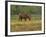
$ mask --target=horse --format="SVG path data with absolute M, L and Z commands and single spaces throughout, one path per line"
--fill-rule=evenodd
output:
M 24 19 L 26 21 L 28 18 L 30 22 L 31 19 L 31 16 L 29 14 L 25 13 L 19 13 L 19 20 L 23 21 L 21 20 Z

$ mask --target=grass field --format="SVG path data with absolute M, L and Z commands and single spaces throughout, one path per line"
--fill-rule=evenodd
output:
M 11 18 L 10 23 L 10 28 L 11 30 L 9 31 L 14 32 L 27 31 L 37 31 L 41 30 L 41 21 L 42 23 L 41 18 L 40 16 L 32 16 L 31 20 L 29 22 L 28 18 L 27 21 L 24 21 L 24 18 L 21 22 L 19 19 L 19 17 L 15 16 L 11 16 L 10 20 Z

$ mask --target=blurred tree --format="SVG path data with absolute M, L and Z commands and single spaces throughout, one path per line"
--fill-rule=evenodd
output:
M 11 5 L 11 15 L 19 14 L 21 12 L 25 12 L 31 14 L 35 14 L 39 15 L 42 14 L 41 9 L 42 11 L 41 6 L 30 6 L 18 5 Z

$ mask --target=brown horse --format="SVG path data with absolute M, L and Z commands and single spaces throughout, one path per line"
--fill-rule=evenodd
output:
M 31 20 L 31 16 L 29 14 L 25 13 L 19 13 L 19 20 L 23 21 L 22 20 L 23 18 L 26 22 L 27 19 Z

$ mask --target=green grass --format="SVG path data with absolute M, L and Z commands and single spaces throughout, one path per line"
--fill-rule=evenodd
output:
M 23 21 L 25 20 L 21 21 L 20 22 L 19 17 L 15 16 L 11 16 L 10 26 L 11 32 L 15 32 L 24 31 L 37 31 L 41 30 L 41 17 L 39 16 L 32 16 L 31 20 L 29 22 L 28 18 L 27 21 Z

